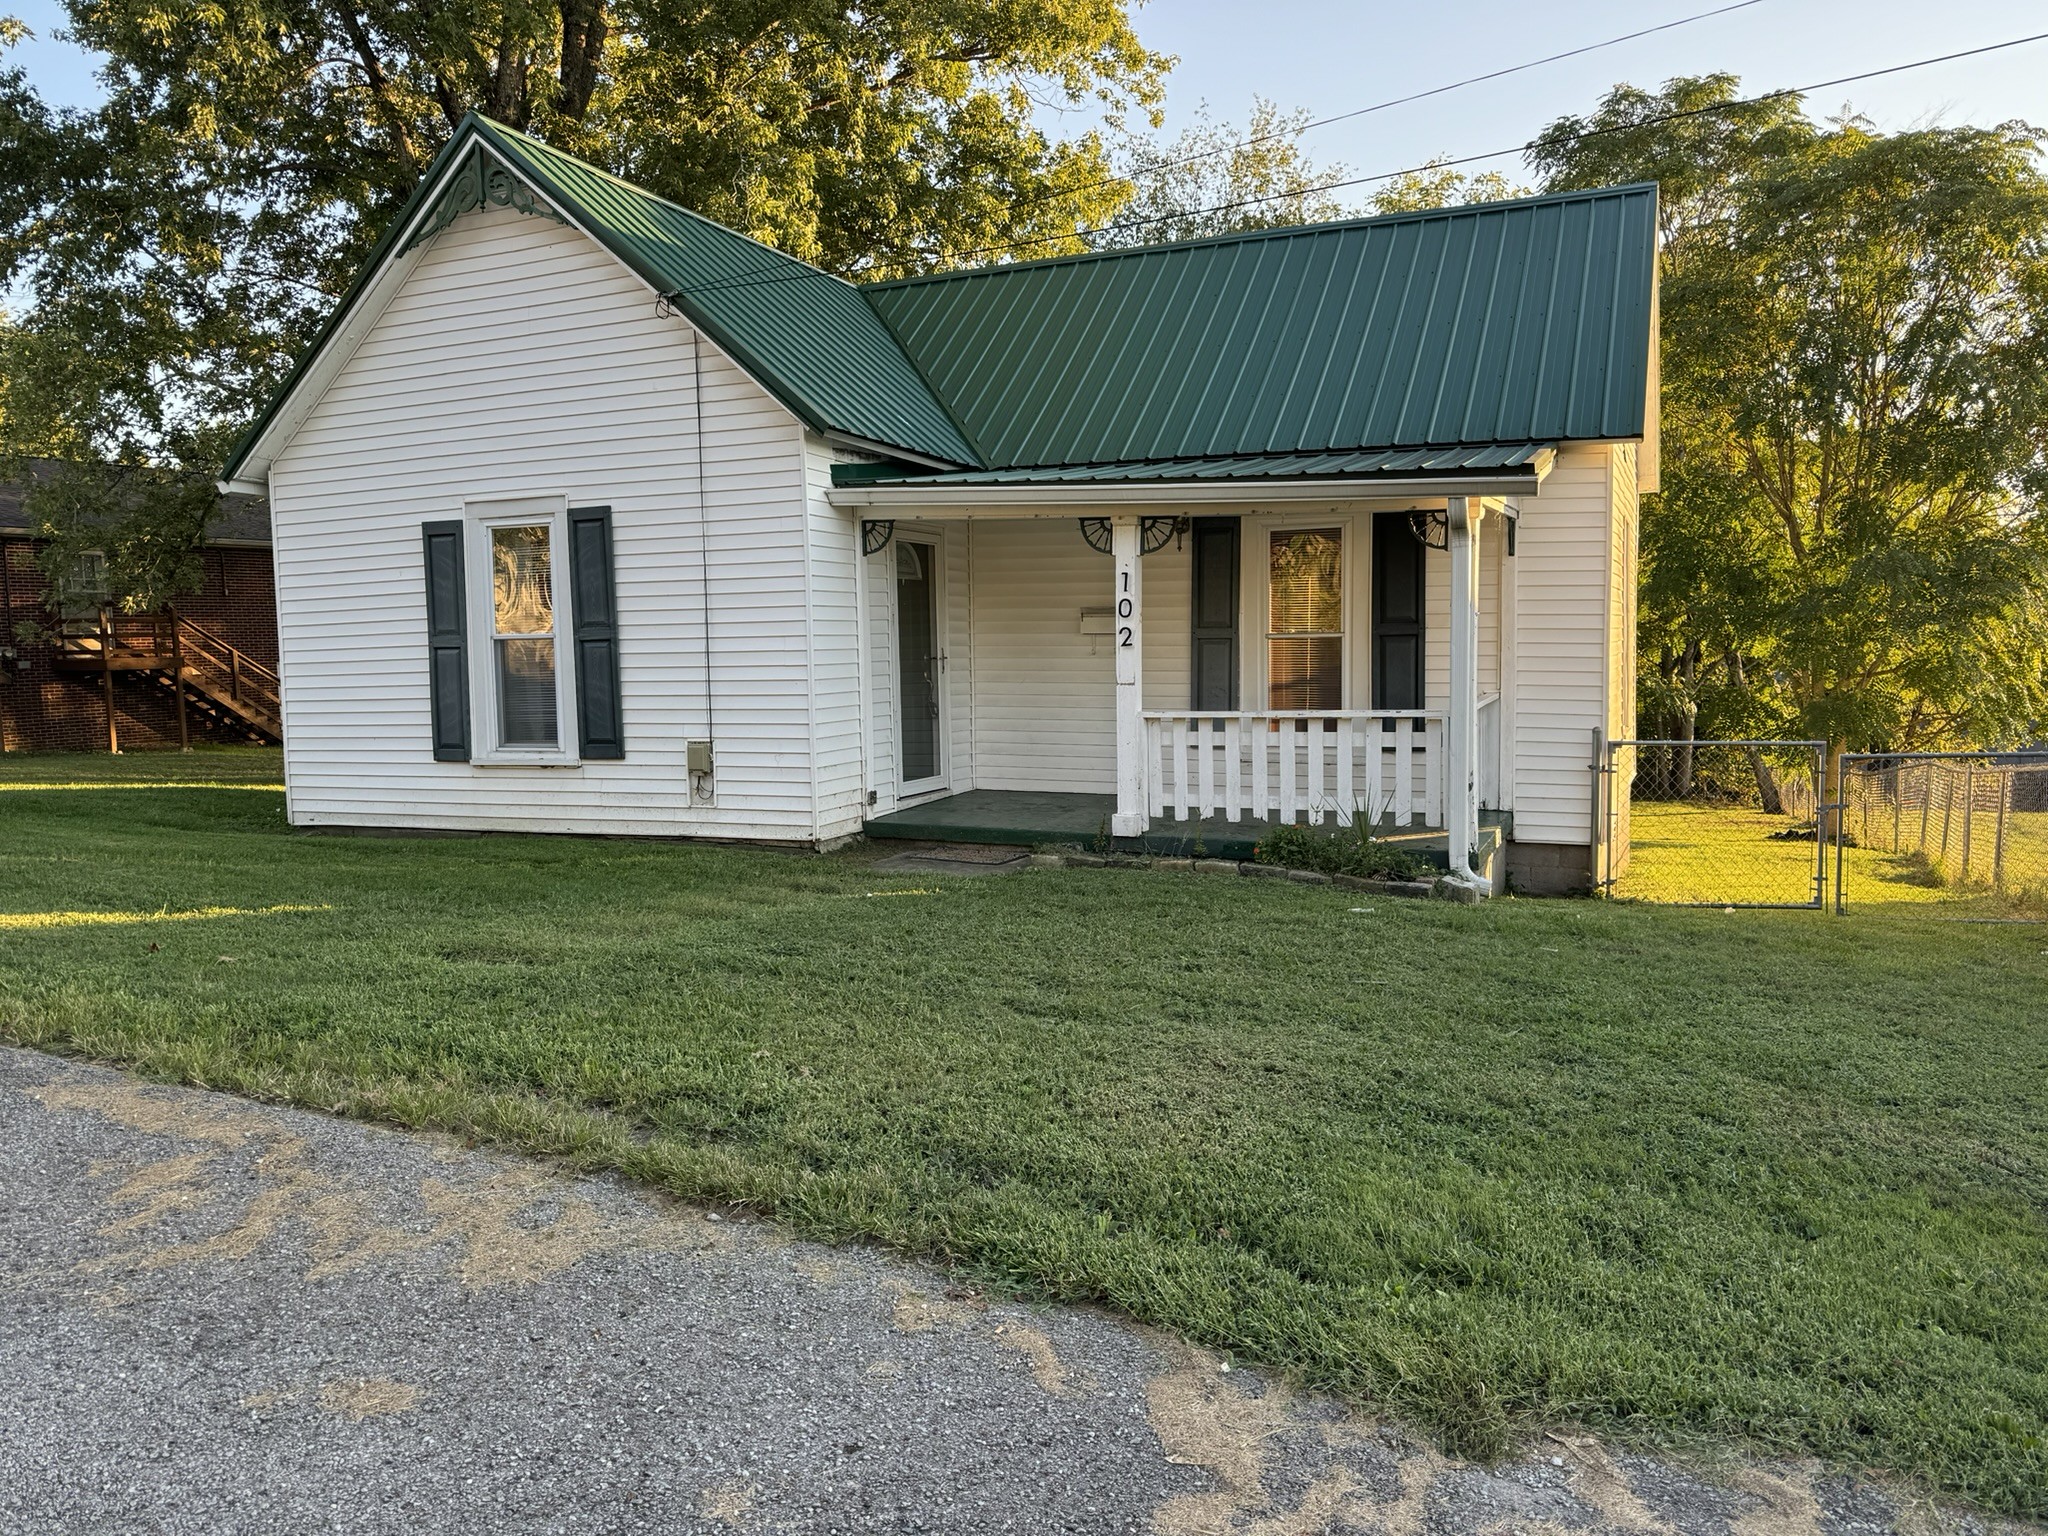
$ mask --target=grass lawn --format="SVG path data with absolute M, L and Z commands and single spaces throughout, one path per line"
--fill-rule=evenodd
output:
M 1750 904 L 1801 904 L 1813 901 L 1815 892 L 1816 845 L 1810 837 L 1802 841 L 1771 836 L 1795 824 L 1791 819 L 1741 807 L 1638 800 L 1630 807 L 1630 858 L 1616 882 L 1615 895 L 1648 901 Z
M 1575 1419 L 1641 1442 L 1733 1437 L 1906 1472 L 2005 1512 L 2048 1512 L 2048 928 L 1514 900 L 1470 908 L 1271 882 L 1103 870 L 1040 871 L 971 881 L 875 876 L 856 858 L 556 838 L 374 839 L 295 835 L 284 828 L 272 754 L 211 753 L 118 759 L 0 758 L 0 1038 L 132 1064 L 148 1073 L 409 1124 L 440 1126 L 627 1172 L 686 1196 L 750 1203 L 814 1235 L 873 1235 L 1039 1297 L 1098 1299 L 1412 1419 L 1463 1451 L 1485 1453 L 1535 1421 Z
M 1774 837 L 1798 821 L 1747 807 L 1637 799 L 1631 807 L 1630 858 L 1614 889 L 1621 898 L 1668 903 L 1799 905 L 1813 900 L 1816 853 L 1814 841 Z M 1843 887 L 1844 902 L 1861 916 L 1895 910 L 1906 914 L 1939 903 L 1945 916 L 2048 916 L 2048 813 L 2017 813 L 2008 818 L 2004 867 L 2005 891 L 1991 890 L 1993 833 L 1990 815 L 1978 813 L 1970 886 L 1944 881 L 1918 856 L 1895 854 L 1876 844 L 1846 848 Z M 1826 861 L 1825 901 L 1834 904 L 1834 855 L 1831 848 Z M 1848 830 L 1860 836 L 1854 815 Z M 1960 831 L 1951 841 L 1960 850 Z

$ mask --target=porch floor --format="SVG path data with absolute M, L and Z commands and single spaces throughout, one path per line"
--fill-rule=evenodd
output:
M 976 790 L 945 796 L 866 821 L 865 830 L 870 838 L 1031 846 L 1065 844 L 1089 847 L 1105 832 L 1115 803 L 1111 794 Z M 1192 856 L 1198 836 L 1204 857 L 1249 860 L 1258 841 L 1279 823 L 1249 818 L 1232 824 L 1215 815 L 1204 821 L 1174 821 L 1170 815 L 1154 819 L 1151 829 L 1141 837 L 1114 839 L 1117 849 L 1180 857 Z M 1413 849 L 1441 867 L 1448 867 L 1446 833 L 1440 829 L 1388 829 L 1381 834 L 1388 842 Z M 1489 849 L 1508 834 L 1506 813 L 1481 812 L 1481 849 Z

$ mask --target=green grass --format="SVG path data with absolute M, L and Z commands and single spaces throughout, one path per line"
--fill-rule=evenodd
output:
M 1627 899 L 1667 903 L 1795 905 L 1813 900 L 1816 853 L 1814 841 L 1773 836 L 1797 824 L 1793 819 L 1742 806 L 1637 799 L 1631 808 L 1630 858 L 1615 883 L 1614 895 Z M 1893 853 L 1880 846 L 1852 846 L 1844 849 L 1843 897 L 1861 915 L 1895 912 L 1963 916 L 2048 916 L 2048 813 L 2019 813 L 2008 818 L 2003 891 L 1992 890 L 1992 816 L 1978 812 L 1969 885 L 1960 882 L 1960 830 L 1952 838 L 1956 866 L 1944 877 L 1920 857 Z M 1829 850 L 1824 893 L 1830 906 L 1834 898 L 1834 853 Z
M 1788 818 L 1741 807 L 1637 800 L 1630 809 L 1630 857 L 1616 882 L 1615 894 L 1625 898 L 1661 902 L 1756 904 L 1798 904 L 1813 901 L 1815 893 L 1816 847 L 1814 841 L 1773 837 L 1794 824 Z
M 1107 870 L 1040 871 L 978 880 L 884 878 L 855 860 L 683 845 L 536 838 L 380 839 L 296 836 L 283 827 L 273 756 L 0 761 L 0 1037 L 130 1064 L 153 1075 L 472 1135 L 622 1171 L 686 1196 L 749 1203 L 815 1235 L 870 1235 L 1040 1297 L 1096 1299 L 1412 1419 L 1466 1452 L 1490 1452 L 1536 1421 L 1580 1420 L 1639 1443 L 1731 1438 L 1902 1471 L 2002 1511 L 2048 1514 L 2048 930 L 1573 902 L 1409 903 L 1296 884 Z

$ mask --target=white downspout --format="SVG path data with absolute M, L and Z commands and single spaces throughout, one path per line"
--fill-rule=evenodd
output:
M 1137 515 L 1123 515 L 1112 518 L 1113 592 L 1112 642 L 1114 655 L 1117 780 L 1116 804 L 1111 826 L 1113 837 L 1142 837 L 1149 823 L 1142 692 L 1142 602 L 1141 583 L 1142 521 Z
M 1472 855 L 1477 842 L 1478 670 L 1479 514 L 1468 497 L 1451 495 L 1448 499 L 1448 551 L 1450 558 L 1450 693 L 1446 741 L 1445 792 L 1449 881 L 1491 895 L 1491 881 L 1472 870 Z

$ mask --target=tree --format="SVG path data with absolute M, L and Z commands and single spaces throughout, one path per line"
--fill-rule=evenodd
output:
M 1673 80 L 1659 96 L 1620 87 L 1591 119 L 1558 122 L 1530 151 L 1552 189 L 1656 178 L 1663 184 L 1663 489 L 1643 506 L 1642 711 L 1664 730 L 1690 737 L 1694 713 L 1712 732 L 1788 734 L 1830 741 L 1834 751 L 2010 743 L 2048 719 L 2048 187 L 2035 156 L 2040 133 L 2021 124 L 1880 134 L 1852 118 L 1817 128 L 1790 98 L 1737 106 L 1734 79 Z
M 1101 248 L 1129 247 L 1345 218 L 1356 211 L 1323 189 L 1330 182 L 1345 180 L 1349 170 L 1339 162 L 1318 168 L 1300 148 L 1299 137 L 1310 115 L 1305 110 L 1283 114 L 1272 101 L 1256 97 L 1247 130 L 1210 121 L 1205 103 L 1192 126 L 1165 143 L 1134 138 L 1124 148 L 1121 171 L 1130 197 L 1115 225 L 1092 239 Z
M 1138 43 L 1123 0 L 875 0 L 858 8 L 812 0 L 554 0 L 234 0 L 226 5 L 161 7 L 152 0 L 67 0 L 73 39 L 105 56 L 106 103 L 94 112 L 51 110 L 16 69 L 0 70 L 0 288 L 23 299 L 0 350 L 0 457 L 51 456 L 84 462 L 210 475 L 332 305 L 462 115 L 474 109 L 568 149 L 737 229 L 841 273 L 884 276 L 945 265 L 964 253 L 1026 237 L 1049 236 L 1048 250 L 1082 248 L 1075 232 L 1110 218 L 1127 195 L 1112 176 L 1105 134 L 1156 108 L 1166 61 Z M 1095 109 L 1103 126 L 1058 140 L 1037 126 L 1041 106 Z M 148 476 L 130 476 L 128 496 L 149 500 Z
M 1505 174 L 1497 172 L 1463 173 L 1434 161 L 1423 170 L 1406 172 L 1384 183 L 1371 200 L 1373 213 L 1386 214 L 1421 211 L 1453 205 L 1503 200 L 1528 195 L 1528 189 L 1512 182 Z

